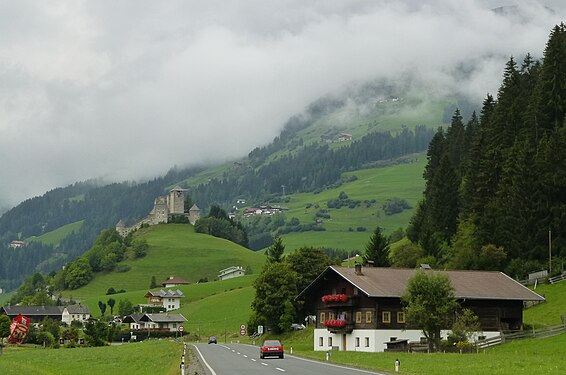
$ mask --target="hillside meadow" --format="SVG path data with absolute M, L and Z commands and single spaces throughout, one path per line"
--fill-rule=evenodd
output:
M 180 224 L 165 224 L 142 229 L 135 234 L 146 239 L 149 246 L 146 256 L 142 258 L 123 262 L 130 269 L 126 272 L 108 272 L 96 274 L 93 280 L 87 285 L 81 288 L 64 292 L 63 296 L 68 298 L 77 299 L 88 305 L 94 316 L 99 315 L 98 300 L 105 302 L 110 298 L 117 300 L 128 299 L 135 304 L 147 302 L 143 297 L 148 290 L 153 276 L 159 284 L 170 276 L 180 277 L 195 284 L 200 278 L 206 278 L 210 281 L 214 281 L 220 270 L 232 266 L 241 266 L 252 271 L 252 276 L 237 279 L 237 281 L 227 280 L 218 285 L 218 289 L 214 293 L 227 289 L 251 285 L 251 280 L 254 273 L 259 273 L 265 261 L 265 254 L 257 253 L 226 240 L 217 238 L 207 235 L 195 233 L 192 226 Z M 179 287 L 188 297 L 192 294 L 184 289 L 203 290 L 216 283 L 211 282 L 201 284 Z M 111 287 L 116 290 L 125 289 L 125 293 L 106 295 L 107 290 Z
M 62 226 L 54 230 L 41 235 L 42 236 L 32 236 L 27 240 L 32 241 L 41 242 L 47 245 L 57 246 L 61 241 L 74 232 L 78 232 L 82 226 L 84 222 L 84 220 L 79 221 Z
M 323 218 L 322 226 L 326 231 L 291 233 L 282 236 L 287 252 L 303 246 L 325 247 L 349 250 L 353 252 L 362 251 L 378 224 L 385 234 L 390 234 L 397 229 L 406 227 L 422 195 L 424 188 L 424 182 L 422 175 L 427 158 L 423 155 L 417 155 L 408 162 L 381 168 L 374 168 L 354 171 L 342 174 L 345 179 L 355 176 L 357 180 L 345 183 L 336 188 L 325 190 L 317 194 L 312 193 L 294 194 L 288 196 L 289 201 L 284 205 L 290 209 L 285 214 L 287 221 L 294 217 L 299 219 L 301 223 L 311 223 L 315 221 L 317 211 L 324 210 L 330 215 L 330 219 Z M 397 197 L 405 200 L 413 207 L 397 214 L 387 215 L 383 212 L 382 206 L 387 200 Z M 349 199 L 362 201 L 358 207 L 351 209 L 347 207 L 337 208 L 328 208 L 327 204 L 329 200 L 337 199 L 341 192 L 345 192 Z M 377 202 L 368 204 L 364 202 L 373 200 Z

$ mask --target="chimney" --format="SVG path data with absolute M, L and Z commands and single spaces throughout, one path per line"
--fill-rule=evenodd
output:
M 362 271 L 362 267 L 361 263 L 356 262 L 355 265 L 355 271 L 356 275 L 363 275 Z

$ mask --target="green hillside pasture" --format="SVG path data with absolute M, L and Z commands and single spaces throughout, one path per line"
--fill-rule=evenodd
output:
M 140 291 L 144 294 L 148 290 L 152 276 L 156 276 L 156 281 L 160 283 L 170 276 L 180 277 L 189 281 L 195 282 L 202 278 L 206 277 L 210 280 L 214 280 L 220 270 L 232 266 L 251 267 L 253 272 L 260 272 L 266 257 L 229 241 L 203 234 L 195 233 L 192 226 L 180 224 L 163 224 L 141 230 L 137 233 L 148 241 L 149 247 L 148 254 L 143 258 L 124 262 L 122 263 L 132 268 L 128 271 L 122 273 L 114 272 L 99 274 L 85 287 L 63 293 L 67 297 L 71 296 L 84 300 L 104 296 L 108 288 L 112 287 L 117 290 L 124 289 L 128 292 Z
M 228 163 L 225 163 L 220 165 L 209 168 L 203 171 L 196 174 L 196 175 L 185 180 L 185 183 L 191 186 L 196 186 L 200 184 L 206 184 L 210 179 L 217 178 L 222 178 L 225 172 L 229 171 L 233 165 L 232 161 Z
M 34 348 L 24 349 L 11 347 L 6 349 L 0 359 L 0 373 L 4 375 L 20 375 L 24 374 L 45 375 L 74 375 L 78 374 L 101 375 L 113 374 L 162 375 L 171 375 L 179 373 L 180 358 L 182 354 L 182 346 L 171 341 L 159 340 L 151 340 L 146 342 L 127 344 L 119 346 L 113 346 L 86 348 L 60 349 L 38 349 Z
M 251 286 L 247 286 L 212 295 L 197 301 L 185 304 L 178 312 L 183 314 L 189 321 L 183 324 L 185 330 L 202 339 L 212 335 L 218 336 L 220 341 L 224 341 L 225 333 L 228 341 L 240 339 L 239 332 L 241 324 L 246 324 L 251 314 L 251 303 L 255 295 L 255 289 Z
M 329 129 L 333 128 L 340 132 L 350 133 L 354 140 L 359 139 L 370 132 L 383 131 L 390 131 L 395 132 L 406 126 L 411 130 L 417 125 L 424 125 L 428 127 L 436 128 L 442 124 L 442 118 L 445 107 L 453 103 L 452 101 L 443 100 L 423 101 L 423 95 L 412 97 L 407 97 L 402 100 L 395 102 L 390 101 L 381 103 L 375 102 L 372 107 L 361 108 L 356 106 L 346 106 L 323 117 L 307 128 L 300 131 L 297 135 L 303 139 L 305 144 L 320 142 L 320 137 Z M 331 147 L 339 147 L 349 144 L 350 142 L 331 143 Z
M 74 232 L 78 232 L 83 224 L 84 220 L 75 222 L 60 227 L 55 230 L 46 233 L 40 236 L 34 236 L 29 238 L 29 242 L 30 241 L 40 242 L 47 245 L 57 245 L 64 239 Z
M 561 374 L 566 366 L 566 358 L 563 354 L 566 343 L 566 333 L 558 336 L 541 339 L 534 339 L 518 340 L 477 353 L 471 354 L 437 353 L 432 354 L 418 353 L 369 353 L 332 351 L 330 362 L 380 371 L 394 372 L 394 364 L 396 357 L 401 361 L 400 374 L 437 375 L 454 374 L 473 375 L 496 374 L 500 375 Z M 293 345 L 295 354 L 324 361 L 326 352 L 312 352 L 313 338 L 306 329 L 305 332 L 300 334 L 297 340 L 293 337 L 282 340 L 287 350 Z M 310 347 L 305 347 L 304 342 L 309 341 Z
M 561 315 L 566 314 L 566 282 L 562 282 L 555 284 L 539 284 L 535 292 L 544 296 L 547 302 L 542 304 L 536 305 L 524 310 L 524 322 L 535 327 L 555 326 L 556 325 L 562 324 Z
M 158 288 L 153 290 L 163 289 L 165 290 L 169 289 L 182 291 L 185 296 L 181 301 L 181 309 L 173 312 L 178 313 L 183 313 L 187 310 L 186 306 L 205 298 L 233 290 L 251 286 L 253 281 L 257 275 L 247 275 L 240 277 L 226 280 L 180 286 L 172 288 Z M 147 303 L 147 299 L 143 297 L 149 289 L 149 283 L 146 289 L 131 291 L 124 293 L 119 293 L 111 295 L 92 295 L 85 299 L 81 299 L 81 303 L 86 304 L 89 308 L 93 316 L 100 316 L 100 311 L 98 305 L 98 301 L 107 302 L 109 298 L 113 298 L 116 302 L 114 315 L 118 315 L 117 308 L 120 300 L 129 300 L 134 305 Z M 110 314 L 109 306 L 106 313 Z M 188 314 L 183 316 L 189 318 Z
M 401 164 L 383 168 L 375 168 L 345 173 L 345 177 L 355 175 L 358 179 L 352 182 L 346 183 L 337 188 L 326 190 L 318 194 L 309 193 L 290 195 L 290 202 L 285 205 L 291 209 L 284 214 L 288 220 L 293 217 L 297 217 L 302 223 L 313 223 L 317 210 L 326 209 L 331 218 L 323 220 L 324 232 L 313 232 L 291 233 L 283 236 L 287 251 L 303 246 L 323 246 L 346 249 L 358 249 L 363 248 L 377 225 L 381 227 L 385 233 L 389 234 L 400 227 L 406 228 L 424 189 L 424 181 L 421 176 L 427 159 L 423 156 L 418 156 L 413 163 Z M 351 200 L 374 200 L 378 201 L 369 207 L 362 203 L 360 207 L 353 209 L 345 207 L 338 209 L 328 209 L 327 202 L 332 199 L 336 199 L 343 190 Z M 394 215 L 385 215 L 381 206 L 389 199 L 394 197 L 405 199 L 413 208 Z M 365 228 L 366 232 L 357 232 L 359 226 Z M 312 204 L 310 208 L 306 208 L 308 204 Z
M 7 304 L 7 303 L 15 293 L 16 292 L 11 292 L 7 293 L 4 293 L 0 294 L 0 306 Z

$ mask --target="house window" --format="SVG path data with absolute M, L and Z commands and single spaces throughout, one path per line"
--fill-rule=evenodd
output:
M 403 312 L 397 312 L 397 322 L 400 323 L 405 323 L 405 313 Z
M 335 313 L 333 312 L 329 312 L 329 319 L 331 320 L 335 319 Z
M 325 312 L 321 312 L 320 315 L 320 322 L 323 323 L 324 323 L 325 319 Z
M 176 322 L 175 324 L 174 322 L 172 325 L 173 328 L 176 328 L 177 326 Z
M 328 337 L 328 346 L 332 346 L 332 337 Z
M 319 337 L 319 346 L 322 347 L 323 345 L 323 337 Z
M 385 323 L 391 323 L 391 313 L 388 311 L 383 311 L 382 314 L 382 322 Z
M 359 347 L 360 345 L 360 339 L 361 338 L 357 337 L 355 339 L 355 347 Z
M 358 295 L 358 288 L 354 287 L 353 292 L 354 295 Z
M 370 340 L 369 337 L 365 337 L 365 347 L 369 347 Z
M 372 321 L 372 312 L 370 311 L 366 311 L 365 317 L 366 323 L 371 323 Z
M 363 312 L 359 311 L 357 312 L 356 313 L 356 323 L 361 323 L 362 321 L 362 313 Z

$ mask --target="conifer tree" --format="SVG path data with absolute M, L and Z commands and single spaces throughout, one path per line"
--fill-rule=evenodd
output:
M 383 235 L 379 226 L 376 226 L 376 228 L 365 248 L 365 252 L 363 256 L 364 263 L 368 263 L 372 262 L 375 267 L 390 267 L 389 254 L 389 242 L 388 238 Z

